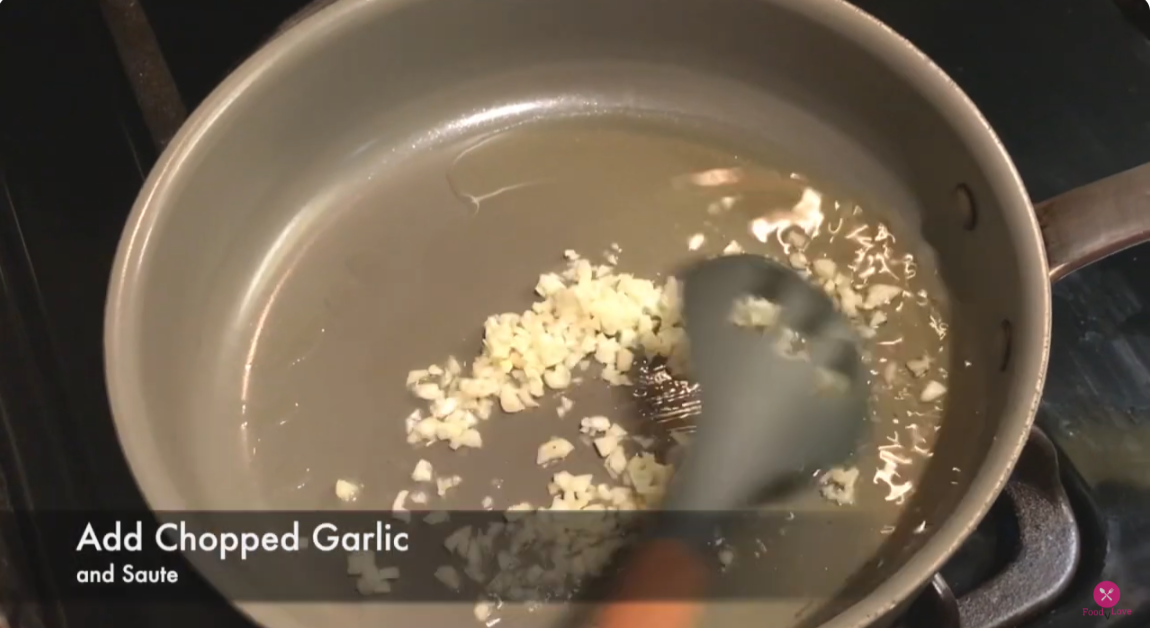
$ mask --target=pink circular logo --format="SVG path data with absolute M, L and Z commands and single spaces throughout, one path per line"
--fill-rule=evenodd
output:
M 1115 606 L 1119 602 L 1120 596 L 1119 587 L 1110 581 L 1103 581 L 1097 585 L 1093 593 L 1094 600 L 1102 609 L 1109 609 Z

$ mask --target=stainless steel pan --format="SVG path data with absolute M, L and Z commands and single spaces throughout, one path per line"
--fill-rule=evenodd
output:
M 808 252 L 849 264 L 859 244 L 832 233 L 839 219 L 870 225 L 873 247 L 882 221 L 894 253 L 915 255 L 915 276 L 900 266 L 907 307 L 894 311 L 883 332 L 902 341 L 875 347 L 874 439 L 856 461 L 862 473 L 855 505 L 838 507 L 811 495 L 787 507 L 824 517 L 824 526 L 794 529 L 748 577 L 762 582 L 764 601 L 714 605 L 708 625 L 812 625 L 859 628 L 889 616 L 925 584 L 982 517 L 1003 487 L 1027 438 L 1047 369 L 1051 281 L 1109 252 L 1148 238 L 1147 166 L 1034 207 L 1000 142 L 966 96 L 918 50 L 871 17 L 839 0 L 340 0 L 284 32 L 237 69 L 194 113 L 155 167 L 129 219 L 114 267 L 106 319 L 107 382 L 122 445 L 144 494 L 155 510 L 334 508 L 336 479 L 351 477 L 364 486 L 360 506 L 386 508 L 419 457 L 458 467 L 465 478 L 453 507 L 475 508 L 492 478 L 507 480 L 499 499 L 509 503 L 543 489 L 532 453 L 558 420 L 498 416 L 483 424 L 485 447 L 461 457 L 438 446 L 417 451 L 404 441 L 403 418 L 415 405 L 403 386 L 407 371 L 477 351 L 484 316 L 527 308 L 537 275 L 560 266 L 565 248 L 594 255 L 619 244 L 620 269 L 651 277 L 736 238 L 749 249 L 788 258 L 797 244 L 774 227 L 811 228 L 810 214 L 786 211 L 818 188 L 824 221 Z M 268 628 L 340 625 L 463 625 L 468 609 L 395 604 L 367 607 L 241 602 L 238 607 Z M 950 390 L 944 401 L 915 411 L 915 381 L 883 377 L 885 363 L 901 364 L 930 348 Z M 620 401 L 591 384 L 574 394 L 579 416 L 602 412 Z M 810 582 L 811 595 L 769 596 L 774 587 Z M 238 572 L 209 574 L 223 591 L 247 576 Z

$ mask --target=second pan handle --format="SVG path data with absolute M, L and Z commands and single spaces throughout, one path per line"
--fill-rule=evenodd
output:
M 936 575 L 927 589 L 918 598 L 901 624 L 901 628 L 1005 628 L 1018 625 L 1051 605 L 1070 586 L 1079 562 L 1081 543 L 1079 528 L 1061 477 L 1058 454 L 1052 442 L 1039 430 L 1033 429 L 1011 478 L 1000 498 L 1007 501 L 1018 523 L 1020 551 L 1004 569 L 977 589 L 957 598 L 943 576 Z
M 1045 239 L 1051 280 L 1056 281 L 1082 267 L 1134 245 L 1148 240 L 1151 229 L 1151 214 L 1149 210 L 1149 181 L 1151 177 L 1151 165 L 1144 164 L 1134 168 L 1070 191 L 1051 199 L 1035 204 L 1035 210 Z

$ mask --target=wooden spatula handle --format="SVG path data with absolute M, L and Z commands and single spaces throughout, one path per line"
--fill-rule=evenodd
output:
M 680 540 L 660 538 L 650 541 L 637 548 L 624 569 L 618 590 L 618 598 L 601 609 L 594 625 L 598 628 L 694 628 L 702 607 L 701 600 L 708 586 L 708 570 L 697 550 Z

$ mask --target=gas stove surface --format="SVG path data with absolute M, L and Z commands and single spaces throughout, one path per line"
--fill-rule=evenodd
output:
M 57 0 L 8 0 L 0 3 L 0 430 L 0 508 L 139 509 L 144 505 L 119 451 L 103 386 L 102 316 L 109 269 L 126 215 L 147 172 L 183 119 L 223 77 L 305 4 L 307 0 L 103 0 L 96 4 Z M 1144 244 L 1096 264 L 1060 282 L 1054 290 L 1054 334 L 1048 383 L 1038 423 L 1045 436 L 1029 446 L 1019 471 L 1052 478 L 1052 494 L 1066 496 L 1081 551 L 1066 591 L 1051 600 L 1021 583 L 1006 597 L 979 596 L 995 580 L 1009 578 L 1022 558 L 1058 566 L 1060 536 L 1015 517 L 1006 505 L 997 506 L 903 621 L 907 627 L 1046 628 L 1148 625 L 1148 453 L 1149 447 L 1148 246 Z M 984 112 L 1011 153 L 1033 198 L 1042 199 L 1147 161 L 1149 68 L 1145 13 L 1137 3 L 1088 0 L 941 0 L 916 4 L 898 0 L 857 0 L 860 5 L 915 42 L 960 84 Z M 11 628 L 126 626 L 251 626 L 225 602 L 177 607 L 145 603 L 118 606 L 69 604 L 5 605 L 4 591 L 31 586 L 44 574 L 34 546 L 0 529 L 0 610 Z M 1085 614 L 1101 581 L 1113 582 L 1122 590 L 1119 607 L 1133 612 L 1113 619 Z M 1017 610 L 1033 611 L 1023 622 L 1012 614 Z

